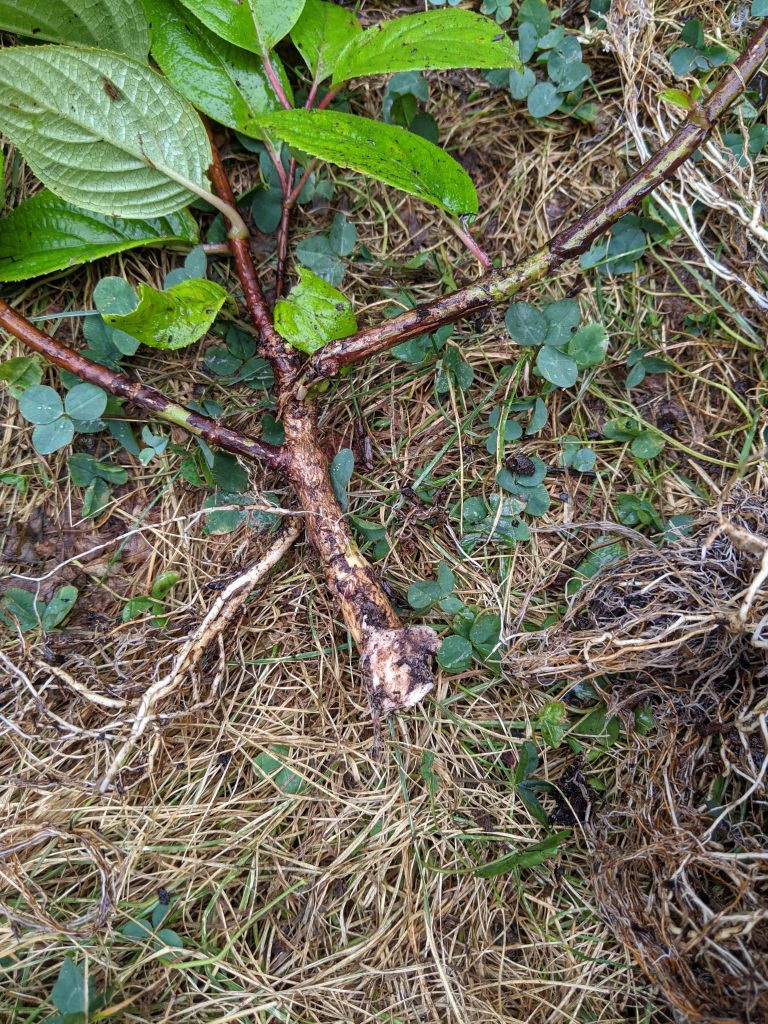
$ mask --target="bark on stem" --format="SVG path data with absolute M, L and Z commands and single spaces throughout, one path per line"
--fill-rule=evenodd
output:
M 181 427 L 211 444 L 252 460 L 256 459 L 269 466 L 284 467 L 287 456 L 282 449 L 223 426 L 215 421 L 186 409 L 168 398 L 159 391 L 96 363 L 63 345 L 43 332 L 0 299 L 0 327 L 17 338 L 30 349 L 42 355 L 51 362 L 84 380 L 99 386 L 112 395 L 125 399 L 162 420 Z
M 328 461 L 320 445 L 317 418 L 311 402 L 292 399 L 292 382 L 301 365 L 298 354 L 289 348 L 276 332 L 258 281 L 247 241 L 230 238 L 229 242 L 251 316 L 262 337 L 264 352 L 275 370 L 277 398 L 285 432 L 285 468 L 304 514 L 307 537 L 318 554 L 330 593 L 335 597 L 361 656 L 360 664 L 375 716 L 385 716 L 416 705 L 433 687 L 432 660 L 440 644 L 436 634 L 429 626 L 403 627 L 373 570 L 363 557 L 347 525 L 330 481 Z M 220 197 L 229 203 L 232 191 L 214 142 L 211 178 Z M 286 241 L 290 211 L 300 191 L 285 196 L 283 219 Z
M 489 273 L 470 286 L 452 294 L 418 306 L 380 325 L 327 345 L 307 363 L 299 383 L 299 395 L 314 382 L 334 375 L 342 368 L 352 365 L 417 335 L 432 332 L 441 326 L 508 299 L 525 287 L 546 276 L 568 260 L 585 252 L 594 241 L 674 173 L 707 140 L 719 118 L 745 90 L 750 79 L 760 68 L 768 52 L 768 19 L 764 19 L 739 57 L 707 99 L 696 107 L 658 152 L 609 197 L 597 204 L 526 259 L 510 268 Z
M 360 664 L 375 716 L 386 716 L 416 705 L 433 687 L 432 659 L 439 646 L 437 635 L 430 627 L 402 625 L 372 568 L 363 557 L 350 531 L 331 485 L 328 461 L 318 441 L 317 419 L 311 404 L 291 402 L 283 419 L 290 456 L 287 469 L 301 508 L 305 510 L 305 525 L 308 538 L 319 555 L 328 588 L 337 601 L 346 624 L 361 655 Z

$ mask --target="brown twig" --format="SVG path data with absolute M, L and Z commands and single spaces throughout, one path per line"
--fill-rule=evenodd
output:
M 278 389 L 298 371 L 300 365 L 298 354 L 289 348 L 275 330 L 267 302 L 257 277 L 251 253 L 248 239 L 230 238 L 229 243 L 250 316 L 261 336 L 262 344 L 262 353 L 272 364 Z M 216 193 L 227 202 L 235 204 L 234 196 L 217 147 L 211 137 L 213 161 L 209 174 Z
M 292 156 L 289 163 L 287 186 L 284 190 L 284 197 L 277 239 L 275 292 L 275 300 L 281 298 L 284 290 L 288 243 L 291 213 L 295 202 L 293 185 L 296 167 L 296 160 Z
M 292 186 L 289 191 L 284 202 L 278 234 L 277 255 L 276 284 L 275 293 L 276 299 L 282 296 L 284 288 L 291 214 L 314 168 L 314 161 L 310 162 L 297 182 L 293 184 L 296 167 L 296 161 L 291 159 L 289 171 L 289 179 Z
M 315 381 L 335 375 L 342 368 L 359 362 L 417 335 L 433 332 L 441 326 L 508 299 L 524 288 L 548 275 L 568 260 L 585 252 L 596 238 L 608 231 L 618 220 L 638 205 L 641 200 L 670 178 L 675 172 L 709 137 L 717 121 L 745 90 L 750 79 L 760 68 L 768 53 L 768 20 L 764 19 L 739 57 L 709 97 L 695 108 L 657 153 L 609 197 L 597 204 L 526 259 L 510 268 L 487 273 L 475 283 L 452 294 L 418 306 L 377 326 L 365 329 L 347 338 L 328 344 L 309 361 L 302 376 L 299 392 Z
M 84 380 L 97 385 L 114 396 L 126 399 L 142 409 L 167 422 L 179 426 L 208 443 L 253 460 L 258 460 L 269 466 L 281 467 L 285 465 L 286 455 L 282 449 L 224 426 L 209 418 L 191 411 L 172 401 L 159 391 L 92 361 L 65 346 L 40 330 L 0 299 L 0 327 L 20 340 L 30 349 L 42 355 L 51 362 Z

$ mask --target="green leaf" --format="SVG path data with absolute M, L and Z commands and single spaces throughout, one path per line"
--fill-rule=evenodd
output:
M 163 611 L 163 603 L 151 597 L 142 595 L 128 600 L 122 610 L 121 615 L 122 621 L 126 622 L 143 615 L 146 612 L 150 612 L 155 615 Z
M 608 335 L 603 325 L 596 323 L 586 325 L 571 338 L 568 347 L 568 353 L 574 360 L 579 368 L 583 369 L 598 365 L 604 360 L 608 347 Z
M 443 639 L 437 655 L 438 664 L 448 673 L 457 673 L 466 671 L 472 662 L 473 652 L 473 647 L 470 641 L 463 637 L 456 634 L 452 634 Z
M 0 485 L 14 487 L 22 494 L 25 494 L 27 490 L 27 477 L 22 474 L 5 472 L 0 472 Z
M 348 448 L 343 448 L 336 454 L 331 463 L 329 473 L 335 494 L 343 511 L 346 512 L 348 507 L 348 486 L 354 470 L 355 460 L 352 450 Z
M 623 559 L 627 554 L 626 548 L 618 542 L 611 542 L 609 538 L 603 537 L 593 543 L 591 552 L 578 566 L 574 574 L 566 585 L 566 592 L 569 596 L 577 592 L 586 580 L 592 578 L 606 566 Z
M 40 455 L 48 455 L 70 444 L 74 436 L 74 424 L 70 418 L 63 416 L 50 423 L 35 426 L 32 435 L 33 446 Z
M 523 850 L 505 855 L 479 868 L 476 873 L 480 878 L 491 878 L 508 872 L 514 868 L 521 867 L 535 867 L 557 854 L 559 847 L 571 834 L 571 829 L 559 831 L 539 842 L 528 846 Z
M 41 620 L 44 631 L 50 631 L 62 622 L 67 616 L 74 606 L 78 597 L 78 591 L 76 587 L 69 585 L 59 588 L 42 613 Z
M 306 782 L 285 764 L 290 755 L 290 748 L 283 744 L 274 744 L 257 756 L 254 761 L 254 767 L 266 778 L 271 779 L 278 789 L 286 795 L 292 795 L 302 792 L 306 787 Z
M 534 118 L 542 118 L 556 111 L 562 102 L 562 97 L 553 84 L 549 82 L 539 82 L 528 95 L 527 104 L 529 112 Z
M 514 774 L 514 780 L 517 785 L 533 775 L 534 775 L 539 765 L 539 759 L 536 747 L 530 740 L 526 740 L 520 748 L 518 764 Z
M 342 283 L 345 273 L 345 268 L 343 263 L 338 257 L 329 237 L 325 235 L 315 235 L 301 240 L 296 247 L 296 256 L 300 263 L 307 267 L 330 284 L 336 287 Z
M 637 458 L 645 460 L 655 458 L 663 449 L 666 443 L 665 439 L 649 431 L 642 431 L 632 442 L 630 446 L 630 450 Z
M 343 257 L 349 256 L 354 249 L 357 239 L 357 231 L 354 223 L 347 221 L 343 214 L 337 214 L 331 226 L 328 237 L 332 249 L 338 256 Z
M 76 486 L 84 487 L 90 485 L 94 480 L 99 479 L 111 484 L 122 484 L 128 481 L 128 473 L 123 467 L 100 461 L 92 456 L 82 453 L 76 453 L 68 458 L 67 463 L 72 481 Z
M 146 62 L 149 45 L 149 32 L 141 6 L 133 0 L 0 0 L 0 31 L 33 38 L 38 42 L 67 43 L 87 47 L 95 47 L 129 55 Z
M 521 60 L 526 63 L 533 55 L 539 43 L 539 33 L 534 25 L 529 22 L 523 22 L 520 26 L 518 34 L 518 48 Z M 535 75 L 534 80 L 535 85 Z
M 591 72 L 588 66 L 581 61 L 581 47 L 577 39 L 573 36 L 566 36 L 550 53 L 547 62 L 547 71 L 549 76 L 558 88 L 566 93 L 575 89 L 591 77 Z
M 768 0 L 753 0 L 751 11 L 751 15 L 754 17 L 768 17 Z
M 544 742 L 552 748 L 558 747 L 568 729 L 567 710 L 564 702 L 548 702 L 538 714 L 536 720 L 536 725 L 540 731 Z
M 217 35 L 235 45 L 258 54 L 272 49 L 274 45 L 287 35 L 300 16 L 306 0 L 183 0 L 184 5 Z
M 362 28 L 356 16 L 350 11 L 345 10 L 336 3 L 326 2 L 326 0 L 306 0 L 302 13 L 291 31 L 291 38 L 316 81 L 321 82 L 333 73 L 338 58 L 344 48 L 351 40 L 362 32 Z
M 150 921 L 142 920 L 136 921 L 128 921 L 120 930 L 121 934 L 128 938 L 132 938 L 142 940 L 147 940 L 153 936 L 153 930 Z
M 211 535 L 231 533 L 238 527 L 245 517 L 241 509 L 222 508 L 219 506 L 239 505 L 244 500 L 238 496 L 222 492 L 207 497 L 202 507 L 209 511 L 206 517 L 205 533 Z
M 0 598 L 0 620 L 14 630 L 18 627 L 23 632 L 29 632 L 38 628 L 40 621 L 40 614 L 44 609 L 44 605 L 29 591 L 16 587 L 9 587 Z
M 19 410 L 26 420 L 34 424 L 49 424 L 56 420 L 63 415 L 64 409 L 62 401 L 58 393 L 52 388 L 46 385 L 35 385 L 26 389 L 19 400 Z
M 518 24 L 522 27 L 525 23 L 532 25 L 538 36 L 542 36 L 549 31 L 552 16 L 545 0 L 524 0 L 519 8 L 517 18 Z
M 51 998 L 55 1007 L 62 1014 L 87 1012 L 85 982 L 82 969 L 74 964 L 70 958 L 66 957 L 62 962 L 58 977 L 51 992 Z
M 107 314 L 116 315 L 124 315 L 134 311 L 138 304 L 138 297 L 135 291 L 125 278 L 114 276 L 108 276 L 100 280 L 93 291 L 93 300 L 96 307 L 103 316 Z
M 211 467 L 211 474 L 217 487 L 228 493 L 240 494 L 246 491 L 249 485 L 249 475 L 232 454 L 224 452 L 218 452 L 214 455 Z
M 544 310 L 544 316 L 548 325 L 545 343 L 556 347 L 560 347 L 568 342 L 578 329 L 580 318 L 580 310 L 577 301 L 565 299 L 548 304 Z
M 436 581 L 419 581 L 410 585 L 408 592 L 408 601 L 412 608 L 419 610 L 426 610 L 442 598 L 448 597 L 455 585 L 455 577 L 447 564 L 441 561 Z
M 560 388 L 567 388 L 574 385 L 578 377 L 578 364 L 569 356 L 549 345 L 543 345 L 537 354 L 536 364 L 543 377 L 551 383 Z
M 687 110 L 691 110 L 691 99 L 686 91 L 674 88 L 668 88 L 663 90 L 659 94 L 660 98 L 674 105 Z
M 307 268 L 299 268 L 300 280 L 291 290 L 288 296 L 276 303 L 274 313 L 276 330 L 291 346 L 309 354 L 317 350 L 329 341 L 350 336 L 356 329 L 357 323 L 350 303 L 339 291 Z
M 74 386 L 66 395 L 64 405 L 66 413 L 75 420 L 89 421 L 98 419 L 105 411 L 108 399 L 107 393 L 101 388 L 89 383 L 82 383 Z
M 536 307 L 524 302 L 516 302 L 510 306 L 505 316 L 505 323 L 510 336 L 517 344 L 524 346 L 536 346 L 544 343 L 549 327 L 547 319 Z
M 258 117 L 279 105 L 259 59 L 247 51 L 212 34 L 204 24 L 192 15 L 176 0 L 143 0 L 150 23 L 152 56 L 173 86 L 195 106 L 216 121 L 249 135 L 260 135 Z M 284 80 L 286 90 L 290 95 L 290 88 Z
M 126 220 L 79 209 L 45 189 L 21 204 L 7 217 L 0 219 L 0 281 L 20 281 L 70 267 L 141 246 L 176 241 L 193 244 L 197 241 L 198 231 L 195 221 L 188 213 L 182 212 L 154 220 Z
M 536 84 L 536 78 L 534 73 L 530 68 L 526 67 L 522 72 L 512 69 L 509 73 L 509 85 L 510 93 L 514 99 L 520 101 L 528 97 Z
M 37 356 L 22 356 L 9 359 L 0 364 L 0 379 L 6 383 L 9 393 L 15 398 L 20 398 L 24 391 L 31 387 L 39 384 L 42 378 L 42 369 Z
M 172 908 L 171 907 L 170 902 L 163 903 L 159 902 L 152 908 L 151 915 L 151 920 L 153 928 L 157 929 L 159 927 L 169 914 Z M 167 899 L 170 900 L 170 895 Z
M 492 613 L 483 613 L 478 615 L 471 627 L 469 634 L 469 639 L 479 654 L 486 659 L 493 656 L 498 659 L 499 653 L 497 649 L 500 642 L 501 622 L 499 615 Z
M 178 582 L 180 578 L 179 574 L 173 571 L 162 572 L 155 581 L 151 589 L 151 597 L 158 600 L 163 600 Z
M 342 167 L 350 168 L 416 196 L 458 215 L 475 215 L 478 209 L 477 196 L 471 180 L 462 167 L 442 150 L 405 129 L 349 114 L 327 111 L 290 110 L 277 112 L 263 119 L 262 126 L 266 131 L 299 150 Z
M 96 478 L 87 486 L 84 493 L 81 511 L 81 515 L 83 519 L 93 518 L 101 513 L 109 501 L 109 488 L 107 484 L 104 480 Z
M 183 948 L 183 940 L 176 932 L 170 929 L 160 929 L 157 933 L 157 940 L 166 946 L 174 948 Z
M 467 10 L 447 10 L 420 13 L 398 17 L 378 24 L 350 40 L 336 61 L 332 79 L 334 86 L 355 77 L 413 70 L 471 68 L 522 68 L 515 43 L 491 20 Z
M 281 192 L 275 188 L 260 188 L 254 194 L 251 205 L 251 212 L 257 227 L 263 234 L 272 234 L 277 228 L 281 221 L 283 200 Z
M 0 128 L 20 150 L 34 174 L 58 196 L 85 209 L 130 218 L 164 217 L 190 204 L 192 192 L 209 194 L 206 172 L 212 157 L 206 132 L 195 110 L 159 75 L 136 60 L 110 52 L 61 46 L 10 47 L 0 52 Z
M 128 333 L 150 347 L 173 350 L 183 348 L 195 342 L 207 332 L 223 305 L 231 300 L 224 288 L 214 282 L 203 279 L 184 280 L 165 291 L 159 291 L 145 284 L 139 284 L 139 303 L 134 311 L 122 315 L 103 313 L 106 323 Z

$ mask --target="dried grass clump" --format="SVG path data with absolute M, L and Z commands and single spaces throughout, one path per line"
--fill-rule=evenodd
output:
M 605 569 L 582 589 L 565 619 L 547 635 L 545 646 L 523 660 L 530 675 L 576 680 L 591 677 L 612 693 L 612 710 L 620 715 L 641 699 L 653 705 L 658 729 L 619 765 L 609 810 L 592 818 L 587 837 L 595 859 L 593 885 L 597 902 L 619 940 L 685 1020 L 747 1024 L 768 1019 L 768 883 L 764 781 L 768 764 L 768 700 L 765 695 L 766 642 L 762 638 L 768 615 L 768 595 L 761 589 L 768 563 L 768 498 L 736 489 L 718 510 L 699 516 L 690 535 L 658 550 L 644 549 Z

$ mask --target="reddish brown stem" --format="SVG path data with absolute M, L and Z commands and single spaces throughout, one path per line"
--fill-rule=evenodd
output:
M 315 162 L 311 161 L 296 184 L 291 188 L 287 197 L 284 201 L 278 235 L 276 281 L 276 299 L 283 295 L 287 262 L 287 255 L 291 216 L 298 199 L 308 180 Z M 289 175 L 291 183 L 293 183 L 297 163 L 292 159 L 290 165 Z
M 314 105 L 320 82 L 316 77 L 313 81 L 305 103 L 305 109 L 312 109 Z
M 610 196 L 596 205 L 533 254 L 511 268 L 488 273 L 471 286 L 414 308 L 377 326 L 365 329 L 345 339 L 332 342 L 317 353 L 308 363 L 299 386 L 299 395 L 311 383 L 335 374 L 344 367 L 353 365 L 412 337 L 426 333 L 487 307 L 507 300 L 523 288 L 549 274 L 568 260 L 585 252 L 594 241 L 674 173 L 709 137 L 718 119 L 743 92 L 752 76 L 760 69 L 768 51 L 768 20 L 763 20 L 743 52 L 707 99 L 692 110 L 689 116 L 655 155 Z
M 317 109 L 322 110 L 326 109 L 333 101 L 342 90 L 344 87 L 344 82 L 328 92 L 317 104 Z
M 268 79 L 277 99 L 285 109 L 291 109 L 292 105 L 287 96 L 281 81 L 271 62 L 269 52 L 263 51 L 263 66 Z
M 275 330 L 266 300 L 256 274 L 248 239 L 232 238 L 228 240 L 249 313 L 254 324 L 261 335 L 263 355 L 271 362 L 279 392 L 285 382 L 297 373 L 300 366 L 298 355 L 287 347 Z M 235 204 L 234 196 L 217 147 L 211 138 L 213 161 L 209 172 L 213 186 L 217 194 L 228 203 Z
M 485 270 L 489 270 L 493 267 L 491 258 L 480 246 L 465 227 L 454 222 L 451 222 L 457 235 L 468 249 L 475 257 Z
M 17 338 L 30 349 L 42 355 L 51 362 L 90 383 L 97 385 L 114 396 L 125 399 L 142 409 L 169 423 L 179 426 L 210 444 L 250 459 L 257 459 L 270 466 L 285 467 L 288 453 L 279 448 L 223 426 L 215 421 L 186 409 L 168 398 L 159 391 L 96 363 L 63 345 L 43 332 L 0 300 L 0 327 Z
M 292 156 L 289 163 L 287 186 L 284 191 L 284 199 L 282 208 L 277 241 L 275 299 L 281 298 L 284 289 L 290 222 L 293 205 L 292 199 L 294 178 L 296 169 L 296 161 Z

